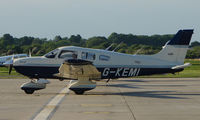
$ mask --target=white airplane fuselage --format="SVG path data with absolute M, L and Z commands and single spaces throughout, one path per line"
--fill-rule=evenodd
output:
M 130 77 L 146 75 L 160 74 L 169 73 L 173 73 L 182 71 L 189 64 L 184 64 L 184 61 L 193 32 L 191 28 L 190 30 L 179 30 L 175 36 L 169 41 L 165 45 L 161 51 L 156 54 L 152 55 L 134 55 L 115 52 L 106 50 L 96 49 L 85 48 L 72 46 L 61 47 L 52 51 L 41 57 L 34 57 L 24 58 L 18 59 L 13 61 L 13 66 L 16 70 L 18 72 L 30 78 L 57 78 L 54 74 L 59 73 L 59 68 L 64 61 L 68 59 L 80 59 L 93 62 L 93 64 L 101 74 L 101 79 L 107 78 L 111 78 Z
M 134 55 L 115 52 L 105 50 L 95 49 L 85 48 L 72 46 L 69 46 L 65 47 L 61 47 L 57 49 L 56 48 L 56 53 L 53 57 L 48 55 L 40 57 L 35 57 L 23 58 L 15 60 L 13 65 L 17 72 L 29 77 L 30 78 L 57 78 L 53 75 L 59 72 L 58 70 L 60 66 L 64 61 L 66 59 L 71 59 L 73 58 L 71 54 L 75 53 L 76 55 L 76 59 L 80 59 L 87 60 L 93 62 L 93 64 L 101 73 L 101 79 L 110 78 L 130 77 L 134 76 L 149 75 L 156 74 L 173 73 L 178 72 L 183 70 L 184 69 L 173 70 L 172 67 L 180 64 L 181 65 L 183 63 L 172 62 L 168 60 L 163 60 L 160 58 L 156 58 L 155 55 Z M 63 58 L 62 59 L 61 55 L 63 51 L 68 52 L 70 53 L 65 55 L 67 56 Z

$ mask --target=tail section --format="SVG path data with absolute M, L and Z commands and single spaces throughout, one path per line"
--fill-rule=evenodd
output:
M 179 64 L 183 64 L 184 62 L 185 57 L 189 46 L 189 42 L 190 43 L 193 32 L 193 30 L 191 29 L 187 30 L 179 30 L 175 36 L 169 41 L 166 44 L 160 52 L 154 55 L 154 57 L 155 57 L 159 59 L 167 61 L 172 62 Z

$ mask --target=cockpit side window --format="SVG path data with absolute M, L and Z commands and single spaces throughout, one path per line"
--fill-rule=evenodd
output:
M 58 57 L 58 58 L 65 59 L 77 59 L 77 57 L 78 55 L 76 51 L 62 50 Z
M 44 55 L 46 58 L 55 58 L 55 57 L 58 53 L 59 49 L 56 49 Z

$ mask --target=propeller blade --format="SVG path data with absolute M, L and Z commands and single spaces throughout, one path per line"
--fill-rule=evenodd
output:
M 13 66 L 13 64 L 10 64 L 9 67 L 9 74 L 10 76 Z
M 9 67 L 10 67 L 11 63 L 12 65 L 14 61 L 14 54 L 11 59 L 8 60 L 4 63 L 3 64 L 4 66 Z
M 8 62 L 9 66 L 8 64 L 9 68 L 9 75 L 10 75 L 13 67 L 14 57 L 14 53 L 12 57 L 12 59 Z

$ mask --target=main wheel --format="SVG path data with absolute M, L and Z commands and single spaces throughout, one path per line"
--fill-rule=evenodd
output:
M 74 90 L 75 94 L 80 95 L 84 94 L 85 91 L 81 90 L 77 90 L 79 91 L 75 91 Z
M 28 89 L 23 91 L 27 94 L 33 94 L 34 92 L 34 90 L 30 90 Z

